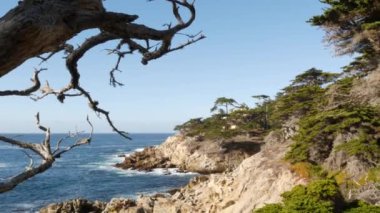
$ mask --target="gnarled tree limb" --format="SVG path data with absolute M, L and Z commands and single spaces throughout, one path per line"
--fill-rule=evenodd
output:
M 128 138 L 124 132 L 115 127 L 109 116 L 109 112 L 98 107 L 98 104 L 80 84 L 80 73 L 78 69 L 78 62 L 84 55 L 88 51 L 94 47 L 111 40 L 121 40 L 118 46 L 118 51 L 124 45 L 128 46 L 130 51 L 122 53 L 119 51 L 117 64 L 110 74 L 110 83 L 114 86 L 124 85 L 115 79 L 114 71 L 119 70 L 119 64 L 122 57 L 128 53 L 133 53 L 136 49 L 142 56 L 141 62 L 145 64 L 170 52 L 181 49 L 204 38 L 200 33 L 192 37 L 185 43 L 172 48 L 172 41 L 175 35 L 192 24 L 196 14 L 194 5 L 186 0 L 165 0 L 172 4 L 172 11 L 177 23 L 167 29 L 159 30 L 140 24 L 133 23 L 139 16 L 120 13 L 109 12 L 104 8 L 101 0 L 30 0 L 20 2 L 20 4 L 0 19 L 0 77 L 6 74 L 29 58 L 38 57 L 44 62 L 57 52 L 65 50 L 67 54 L 66 65 L 71 76 L 70 82 L 63 88 L 59 90 L 52 89 L 48 84 L 42 89 L 43 95 L 38 97 L 33 94 L 41 85 L 37 78 L 35 87 L 16 94 L 27 96 L 34 95 L 31 99 L 38 100 L 50 94 L 56 95 L 57 99 L 63 103 L 66 97 L 83 95 L 88 99 L 90 107 L 96 112 L 104 115 L 113 130 L 124 137 Z M 82 30 L 98 28 L 100 33 L 89 38 L 76 49 L 65 43 Z M 179 6 L 189 10 L 190 16 L 185 22 L 179 11 Z M 161 42 L 153 49 L 149 44 L 149 40 Z M 145 41 L 146 46 L 140 45 L 137 40 Z M 68 93 L 75 89 L 80 93 Z M 49 53 L 47 57 L 40 57 L 45 53 Z
M 116 66 L 110 73 L 110 83 L 115 86 L 123 85 L 115 79 L 114 71 L 119 70 L 120 60 L 127 54 L 137 53 L 141 55 L 141 64 L 146 64 L 150 61 L 161 57 L 170 52 L 181 49 L 204 38 L 201 34 L 189 36 L 187 42 L 176 46 L 172 44 L 173 39 L 177 34 L 186 35 L 180 32 L 188 27 L 194 22 L 196 13 L 194 5 L 186 0 L 165 0 L 172 4 L 172 13 L 177 22 L 174 26 L 168 25 L 167 29 L 155 29 L 135 22 L 139 16 L 120 13 L 110 12 L 105 9 L 101 0 L 22 0 L 16 7 L 0 18 L 0 78 L 9 73 L 28 59 L 36 57 L 42 59 L 42 63 L 50 58 L 56 53 L 64 50 L 66 55 L 66 65 L 71 78 L 65 87 L 57 90 L 52 88 L 48 83 L 41 90 L 42 96 L 34 94 L 40 89 L 41 85 L 38 75 L 42 70 L 37 70 L 32 81 L 35 85 L 24 90 L 14 90 L 0 91 L 0 96 L 14 95 L 19 96 L 28 96 L 35 100 L 41 99 L 49 95 L 55 95 L 59 101 L 63 103 L 66 97 L 81 96 L 86 98 L 90 107 L 99 115 L 103 115 L 113 130 L 122 136 L 129 139 L 127 133 L 118 129 L 113 123 L 107 111 L 99 107 L 99 102 L 93 99 L 89 92 L 80 83 L 80 72 L 78 68 L 78 61 L 90 50 L 96 46 L 112 40 L 120 40 L 118 46 L 113 53 L 117 53 L 118 57 Z M 92 131 L 89 137 L 77 140 L 74 144 L 64 149 L 60 147 L 65 138 L 58 141 L 56 149 L 52 152 L 51 147 L 50 129 L 40 125 L 39 113 L 36 117 L 38 128 L 45 133 L 45 140 L 40 144 L 30 143 L 9 138 L 4 136 L 0 136 L 0 141 L 12 145 L 34 152 L 42 158 L 42 163 L 35 167 L 31 164 L 28 169 L 16 176 L 0 184 L 0 193 L 11 190 L 20 183 L 50 168 L 56 159 L 66 152 L 78 146 L 90 143 L 92 135 Z M 88 29 L 98 29 L 100 33 L 89 38 L 76 48 L 66 42 L 81 32 Z M 182 18 L 179 7 L 186 9 L 190 14 L 188 20 Z M 127 46 L 129 51 L 121 52 L 122 46 Z M 150 47 L 150 41 L 154 41 L 155 45 Z M 89 125 L 93 128 L 91 124 L 88 119 Z M 48 56 L 43 57 L 44 53 Z
M 45 127 L 40 124 L 39 112 L 36 116 L 37 124 L 38 128 L 45 133 L 44 140 L 40 143 L 33 143 L 17 140 L 7 137 L 0 135 L 0 141 L 23 149 L 32 151 L 42 158 L 42 163 L 35 167 L 34 168 L 33 163 L 30 163 L 26 170 L 15 176 L 9 178 L 3 182 L 0 182 L 0 194 L 11 190 L 21 183 L 45 171 L 51 167 L 55 161 L 55 159 L 60 157 L 64 153 L 76 147 L 90 143 L 92 138 L 93 127 L 88 118 L 86 119 L 91 127 L 91 133 L 89 137 L 83 138 L 78 139 L 74 144 L 64 149 L 61 149 L 60 146 L 64 139 L 68 138 L 68 137 L 61 139 L 58 141 L 56 150 L 53 152 L 51 148 L 51 141 L 50 128 Z M 31 158 L 29 154 L 26 155 Z M 71 134 L 69 137 L 73 137 Z M 33 162 L 33 160 L 30 161 Z

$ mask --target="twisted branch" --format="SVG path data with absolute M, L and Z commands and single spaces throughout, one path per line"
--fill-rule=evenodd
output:
M 40 72 L 46 70 L 47 69 L 42 68 L 38 70 L 35 70 L 33 78 L 31 80 L 34 84 L 30 87 L 26 89 L 22 90 L 10 90 L 0 91 L 0 96 L 29 96 L 33 93 L 39 90 L 41 85 L 38 74 L 39 75 Z
M 56 150 L 52 153 L 51 146 L 51 139 L 50 128 L 45 127 L 40 124 L 40 119 L 38 112 L 36 115 L 36 120 L 37 128 L 44 132 L 45 134 L 44 140 L 40 143 L 32 143 L 24 141 L 17 140 L 7 137 L 0 135 L 0 141 L 23 149 L 24 153 L 30 158 L 30 164 L 24 171 L 19 174 L 8 179 L 3 182 L 0 182 L 0 194 L 11 190 L 21 183 L 45 171 L 51 167 L 55 161 L 55 159 L 60 157 L 64 153 L 74 148 L 82 145 L 89 144 L 92 138 L 93 131 L 93 127 L 91 123 L 87 117 L 87 121 L 91 128 L 91 132 L 89 137 L 79 139 L 72 145 L 65 149 L 61 150 L 60 145 L 67 137 L 58 141 Z M 29 150 L 35 153 L 40 156 L 42 160 L 41 164 L 34 166 L 33 158 L 24 150 Z M 68 136 L 73 137 L 72 134 Z

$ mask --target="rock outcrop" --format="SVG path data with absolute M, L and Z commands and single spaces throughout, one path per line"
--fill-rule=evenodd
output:
M 164 155 L 160 150 L 154 147 L 149 147 L 144 149 L 144 150 L 140 152 L 136 152 L 129 156 L 125 157 L 125 160 L 121 163 L 116 164 L 115 166 L 122 169 L 129 169 L 138 170 L 151 171 L 152 169 L 159 168 L 171 168 L 175 167 L 175 165 L 170 163 L 170 162 L 169 158 Z
M 181 135 L 176 135 L 168 138 L 164 143 L 157 147 L 153 147 L 145 148 L 142 152 L 138 152 L 126 157 L 123 163 L 116 164 L 116 168 L 144 170 L 150 171 L 154 168 L 171 168 L 176 167 L 183 171 L 189 171 L 203 174 L 218 173 L 236 168 L 244 159 L 260 151 L 261 141 L 256 138 L 236 138 L 232 140 L 224 141 L 199 140 L 196 138 L 185 137 Z
M 238 168 L 233 171 L 222 174 L 213 174 L 209 176 L 204 176 L 196 177 L 186 186 L 170 197 L 157 199 L 154 204 L 153 212 L 160 212 L 170 206 L 173 212 L 250 212 L 254 209 L 262 206 L 267 203 L 273 203 L 280 202 L 282 193 L 289 190 L 296 185 L 300 184 L 304 184 L 307 182 L 290 171 L 287 165 L 282 161 L 283 155 L 287 147 L 288 143 L 266 146 L 261 152 L 243 161 Z
M 106 206 L 106 202 L 94 201 L 90 201 L 83 199 L 76 199 L 72 200 L 60 203 L 51 204 L 39 210 L 40 213 L 69 213 L 73 212 L 78 213 L 86 213 L 91 212 L 96 213 L 100 213 L 104 210 Z
M 306 184 L 307 180 L 303 179 L 290 169 L 290 165 L 283 161 L 284 156 L 291 142 L 289 139 L 295 134 L 297 127 L 296 119 L 291 119 L 281 131 L 273 132 L 263 139 L 263 143 L 256 143 L 242 139 L 242 138 L 227 142 L 202 141 L 177 135 L 168 138 L 163 144 L 156 148 L 147 148 L 143 151 L 129 156 L 122 165 L 137 169 L 150 169 L 160 167 L 178 166 L 183 169 L 208 173 L 212 171 L 223 172 L 195 177 L 184 187 L 168 195 L 143 196 L 134 201 L 127 199 L 112 199 L 101 211 L 105 213 L 111 212 L 138 213 L 136 212 L 159 213 L 195 212 L 206 212 L 210 213 L 223 212 L 229 213 L 242 212 L 249 212 L 266 204 L 281 202 L 281 193 L 291 190 L 295 185 Z M 150 166 L 142 167 L 145 163 Z M 52 213 L 60 211 L 48 211 Z
M 134 201 L 127 199 L 114 199 L 103 208 L 102 212 L 144 212 L 163 213 L 194 212 L 249 212 L 266 204 L 280 202 L 282 193 L 291 189 L 296 185 L 301 184 L 306 184 L 306 180 L 301 178 L 290 170 L 288 164 L 284 163 L 283 158 L 290 141 L 282 143 L 265 145 L 260 152 L 244 160 L 236 169 L 222 173 L 195 177 L 184 187 L 172 195 L 143 196 Z

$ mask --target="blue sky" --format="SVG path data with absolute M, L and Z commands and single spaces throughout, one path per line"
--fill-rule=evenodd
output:
M 281 88 L 285 87 L 294 76 L 312 67 L 316 67 L 328 71 L 337 71 L 351 60 L 347 57 L 335 57 L 332 47 L 328 47 L 322 42 L 324 34 L 322 30 L 310 26 L 306 21 L 310 16 L 319 14 L 324 6 L 317 0 L 239 0 L 235 1 L 225 0 L 212 1 L 208 0 L 198 0 L 196 3 L 197 15 L 196 23 L 185 32 L 194 33 L 202 30 L 208 38 L 182 50 L 172 53 L 150 63 L 146 66 L 142 65 L 138 56 L 128 56 L 121 63 L 122 73 L 118 74 L 118 79 L 126 85 L 120 88 L 114 88 L 108 85 L 108 72 L 115 63 L 116 58 L 108 55 L 104 49 L 111 48 L 116 44 L 111 42 L 94 49 L 85 56 L 79 65 L 82 77 L 81 84 L 100 102 L 100 106 L 110 111 L 116 125 L 129 132 L 170 132 L 176 124 L 182 123 L 190 118 L 208 116 L 215 99 L 222 96 L 229 97 L 252 106 L 254 102 L 251 95 L 262 94 L 275 95 Z M 40 111 L 42 123 L 51 127 L 52 132 L 66 132 L 76 130 L 88 130 L 85 119 L 88 114 L 95 126 L 95 132 L 110 132 L 111 130 L 104 119 L 99 119 L 88 107 L 84 98 L 67 99 L 65 104 L 61 104 L 52 96 L 37 102 L 27 98 L 7 97 L 0 101 L 0 132 L 36 132 L 34 114 Z M 159 28 L 165 23 L 174 21 L 170 10 L 170 4 L 162 0 L 150 2 L 138 0 L 108 0 L 104 2 L 109 11 L 120 11 L 141 16 L 136 22 Z M 29 86 L 34 67 L 39 67 L 39 60 L 33 59 L 26 62 L 11 73 L 0 79 L 0 89 L 15 89 Z M 49 69 L 41 74 L 43 81 L 48 80 L 53 87 L 60 88 L 70 79 L 61 56 L 58 54 L 42 66 Z M 0 10 L 0 16 L 16 5 L 18 1 L 3 1 Z M 76 44 L 95 32 L 90 30 L 80 34 L 69 43 Z

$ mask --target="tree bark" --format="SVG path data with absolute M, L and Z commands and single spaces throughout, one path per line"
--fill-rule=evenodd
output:
M 100 20 L 105 11 L 102 4 L 101 0 L 32 0 L 26 1 L 24 0 L 16 7 L 0 18 L 0 78 L 8 73 L 28 59 L 49 52 L 53 52 L 59 49 L 62 44 L 83 30 L 95 27 L 94 24 L 98 24 L 97 20 Z

